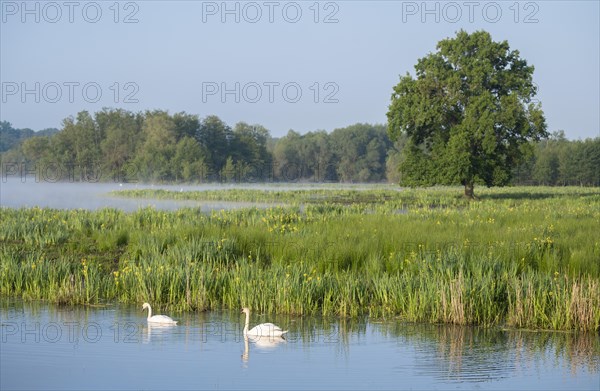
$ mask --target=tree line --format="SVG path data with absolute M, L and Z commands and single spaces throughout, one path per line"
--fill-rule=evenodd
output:
M 327 132 L 323 130 L 301 134 L 292 130 L 280 138 L 273 138 L 265 127 L 240 122 L 231 127 L 215 115 L 210 115 L 204 118 L 183 112 L 172 114 L 159 110 L 134 113 L 120 109 L 104 109 L 93 114 L 83 111 L 64 120 L 60 130 L 50 129 L 42 133 L 24 129 L 15 129 L 7 122 L 0 122 L 0 134 L 3 178 L 31 175 L 43 180 L 60 181 L 181 182 L 195 183 L 216 182 L 363 182 L 388 182 L 404 184 L 398 168 L 402 160 L 406 139 L 401 137 L 392 144 L 385 125 L 357 124 Z M 577 141 L 567 140 L 562 132 L 557 132 L 548 139 L 532 144 L 533 153 L 524 163 L 515 168 L 513 184 L 568 185 L 600 186 L 600 138 Z
M 520 184 L 527 184 L 553 186 L 565 186 L 569 185 L 582 186 L 600 186 L 600 137 L 590 139 L 573 141 L 567 140 L 563 131 L 558 131 L 551 134 L 549 138 L 536 144 L 534 152 L 526 162 L 515 169 L 515 181 Z
M 60 129 L 53 128 L 49 128 L 39 131 L 35 131 L 29 128 L 19 129 L 14 129 L 8 121 L 0 121 L 0 153 L 7 151 L 29 138 L 37 136 L 48 136 L 57 133 Z
M 51 180 L 173 182 L 257 182 L 274 181 L 289 182 L 300 181 L 329 182 L 385 182 L 386 157 L 390 144 L 384 125 L 357 124 L 328 133 L 324 131 L 309 132 L 303 135 L 290 130 L 286 136 L 275 139 L 265 127 L 241 122 L 232 127 L 216 116 L 210 115 L 204 118 L 183 112 L 173 114 L 160 110 L 135 113 L 120 109 L 104 109 L 92 115 L 85 110 L 64 120 L 61 130 L 52 135 L 36 137 L 28 131 L 21 135 L 6 122 L 2 123 L 1 138 L 12 139 L 12 147 L 2 153 L 3 177 L 29 175 Z

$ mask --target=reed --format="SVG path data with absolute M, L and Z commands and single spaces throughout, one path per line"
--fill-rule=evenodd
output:
M 397 317 L 412 322 L 494 325 L 522 328 L 589 331 L 600 329 L 600 244 L 597 233 L 600 210 L 599 189 L 563 188 L 482 189 L 479 200 L 472 203 L 454 195 L 456 189 L 443 189 L 399 191 L 381 187 L 368 190 L 271 191 L 268 201 L 281 203 L 267 208 L 250 208 L 202 213 L 199 209 L 187 208 L 169 212 L 146 208 L 128 213 L 109 208 L 96 211 L 0 208 L 0 294 L 67 304 L 118 301 L 130 303 L 152 302 L 159 306 L 192 311 L 248 306 L 257 311 L 296 314 L 317 314 L 351 317 L 366 315 L 381 318 Z M 244 189 L 210 193 L 206 195 L 178 193 L 177 197 L 217 197 L 247 201 L 266 193 Z M 149 196 L 145 190 L 136 196 Z

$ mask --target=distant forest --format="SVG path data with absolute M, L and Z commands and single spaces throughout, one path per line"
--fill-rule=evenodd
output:
M 105 181 L 163 183 L 172 182 L 202 183 L 207 182 L 341 182 L 345 183 L 382 182 L 403 183 L 397 168 L 402 158 L 403 139 L 393 144 L 389 139 L 386 125 L 357 124 L 327 132 L 322 130 L 300 134 L 291 130 L 282 138 L 273 138 L 265 127 L 240 122 L 231 127 L 213 114 L 204 118 L 183 112 L 172 114 L 161 110 L 136 113 L 118 109 L 104 109 L 92 115 L 85 111 L 64 119 L 62 129 L 46 129 L 37 133 L 30 129 L 14 129 L 9 122 L 0 122 L 0 149 L 3 177 L 36 176 L 38 180 L 59 181 Z M 527 160 L 514 169 L 513 184 L 562 186 L 567 185 L 600 186 L 600 138 L 572 141 L 565 138 L 564 132 L 558 131 L 549 138 L 531 146 L 532 153 Z

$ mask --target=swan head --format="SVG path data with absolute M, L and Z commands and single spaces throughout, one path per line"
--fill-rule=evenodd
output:
M 148 303 L 144 303 L 142 307 L 142 311 L 143 310 L 150 308 L 150 305 Z
M 249 315 L 250 311 L 250 309 L 246 307 L 244 307 L 243 309 L 242 307 L 241 313 L 244 313 Z

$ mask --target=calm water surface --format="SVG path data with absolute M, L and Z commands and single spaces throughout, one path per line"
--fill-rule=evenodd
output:
M 126 211 L 133 211 L 145 207 L 152 207 L 163 210 L 173 210 L 184 207 L 197 207 L 205 211 L 251 207 L 268 207 L 274 205 L 271 203 L 208 201 L 169 200 L 120 198 L 108 194 L 114 191 L 136 189 L 165 189 L 173 191 L 208 190 L 227 189 L 233 187 L 226 185 L 175 186 L 164 185 L 157 186 L 151 185 L 109 183 L 64 183 L 36 182 L 34 178 L 23 181 L 14 178 L 0 181 L 0 206 L 12 208 L 33 207 L 46 207 L 60 209 L 82 209 L 93 210 L 107 207 L 120 209 Z
M 77 183 L 54 183 L 46 181 L 36 181 L 36 177 L 28 177 L 23 179 L 9 177 L 0 179 L 0 206 L 12 208 L 31 207 L 35 206 L 62 209 L 85 209 L 92 210 L 107 207 L 130 211 L 149 206 L 164 210 L 173 210 L 183 207 L 198 207 L 205 211 L 251 207 L 271 207 L 274 203 L 207 201 L 141 199 L 118 198 L 108 193 L 115 191 L 137 189 L 164 189 L 173 191 L 220 190 L 236 188 L 286 191 L 293 190 L 324 189 L 328 188 L 337 189 L 343 188 L 352 189 L 372 189 L 375 185 L 303 184 L 280 184 L 276 183 L 258 184 L 213 184 L 191 185 L 159 185 L 128 183 L 121 184 L 112 182 L 102 183 L 91 183 L 87 182 Z
M 355 321 L 306 317 L 268 316 L 253 313 L 251 324 L 270 321 L 290 330 L 286 341 L 246 341 L 241 337 L 244 317 L 236 312 L 168 313 L 180 322 L 175 327 L 148 327 L 140 306 L 64 307 L 2 299 L 0 303 L 1 338 L 0 361 L 0 389 L 323 389 L 489 389 L 598 390 L 600 386 L 600 338 L 597 334 L 580 335 L 564 333 L 509 331 L 427 325 L 413 325 L 395 321 L 375 322 L 364 319 Z M 156 307 L 154 313 L 164 313 Z

